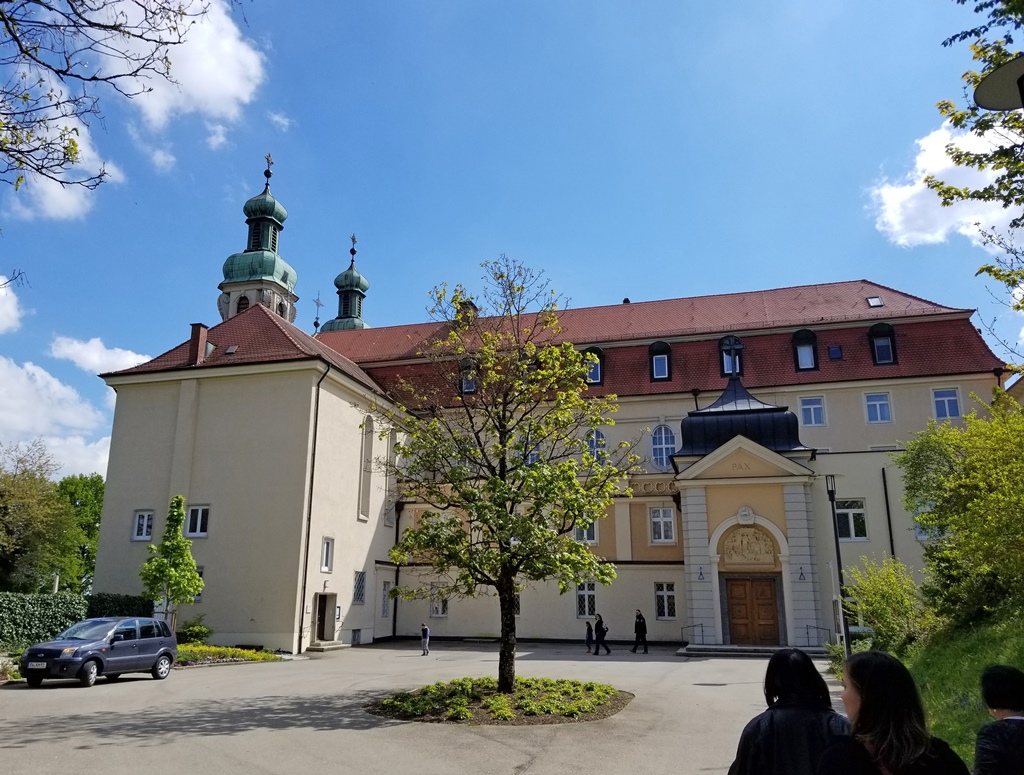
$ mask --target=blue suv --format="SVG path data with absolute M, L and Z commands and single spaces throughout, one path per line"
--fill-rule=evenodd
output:
M 32 646 L 24 651 L 20 660 L 19 671 L 26 679 L 29 687 L 39 687 L 44 679 L 77 679 L 82 686 L 91 687 L 99 674 L 110 681 L 117 680 L 123 673 L 148 672 L 158 681 L 166 678 L 177 655 L 177 644 L 174 634 L 165 622 L 154 618 L 107 617 L 90 619 L 76 623 L 56 636 L 54 640 Z

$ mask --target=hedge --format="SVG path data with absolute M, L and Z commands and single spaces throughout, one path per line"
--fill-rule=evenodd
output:
M 31 594 L 0 592 L 0 644 L 10 648 L 20 648 L 50 639 L 55 635 L 75 622 L 85 618 L 88 608 L 87 602 L 82 596 L 70 593 L 40 594 Z
M 99 593 L 86 597 L 70 593 L 35 594 L 0 592 L 0 646 L 10 649 L 17 649 L 48 640 L 72 624 L 86 618 L 110 616 L 152 616 L 154 602 L 143 597 L 108 593 Z

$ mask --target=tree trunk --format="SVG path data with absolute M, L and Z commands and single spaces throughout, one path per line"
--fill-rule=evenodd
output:
M 516 636 L 515 601 L 515 590 L 514 577 L 503 575 L 498 580 L 498 594 L 500 607 L 501 629 L 500 648 L 498 672 L 498 691 L 502 693 L 514 693 L 516 672 L 515 665 Z

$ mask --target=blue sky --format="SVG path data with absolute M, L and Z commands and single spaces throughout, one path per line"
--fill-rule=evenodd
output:
M 967 47 L 942 48 L 943 38 L 973 23 L 973 13 L 949 0 L 776 0 L 770 3 L 418 0 L 303 2 L 241 0 L 244 17 L 213 0 L 211 16 L 171 58 L 180 89 L 157 84 L 153 93 L 129 102 L 105 94 L 104 117 L 82 131 L 86 166 L 105 163 L 112 179 L 94 192 L 55 189 L 31 180 L 21 191 L 0 190 L 0 275 L 24 269 L 29 283 L 0 293 L 0 444 L 44 438 L 67 473 L 105 471 L 114 396 L 94 374 L 159 354 L 187 338 L 190 322 L 219 323 L 216 303 L 223 259 L 245 247 L 244 201 L 262 189 L 265 153 L 275 157 L 272 191 L 289 211 L 279 251 L 298 273 L 298 326 L 311 332 L 317 294 L 325 301 L 324 321 L 337 313 L 332 278 L 348 265 L 349 234 L 358 235 L 358 267 L 371 283 L 363 315 L 375 327 L 424 319 L 429 287 L 443 281 L 477 285 L 481 262 L 504 254 L 547 273 L 554 287 L 582 306 L 866 278 L 951 306 L 977 308 L 1015 341 L 1023 321 L 996 306 L 975 271 L 988 258 L 971 237 L 974 221 L 1003 223 L 1007 214 L 991 210 L 942 209 L 918 181 L 927 171 L 948 172 L 941 150 L 947 136 L 933 104 L 961 94 L 959 75 L 971 65 Z

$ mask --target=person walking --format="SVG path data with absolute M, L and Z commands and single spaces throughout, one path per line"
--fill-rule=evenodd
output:
M 595 636 L 594 650 L 593 652 L 595 656 L 599 655 L 601 647 L 604 647 L 605 651 L 610 654 L 610 650 L 606 644 L 605 640 L 608 629 L 603 620 L 601 615 L 597 614 L 595 618 L 594 628 Z
M 640 610 L 637 608 L 634 626 L 635 641 L 631 652 L 636 653 L 639 646 L 643 644 L 643 654 L 648 654 L 648 648 L 646 636 L 647 634 L 647 627 L 645 619 Z
M 735 759 L 729 770 L 729 775 L 815 775 L 818 760 L 825 749 L 836 738 L 849 735 L 850 723 L 832 709 L 828 686 L 809 656 L 799 649 L 787 648 L 775 652 L 769 661 L 764 680 L 764 696 L 768 709 L 751 720 L 742 731 Z
M 966 765 L 947 743 L 929 733 L 920 696 L 913 679 L 906 667 L 895 657 L 880 651 L 866 651 L 854 654 L 847 660 L 844 669 L 842 700 L 851 723 L 852 737 L 838 739 L 825 749 L 818 763 L 817 775 L 970 775 Z
M 425 656 L 429 655 L 429 645 L 430 629 L 425 623 L 421 623 L 421 638 L 422 656 Z
M 590 621 L 586 621 L 586 625 L 585 642 L 588 654 L 590 653 L 594 639 L 594 633 L 592 625 Z
M 978 731 L 975 749 L 975 775 L 1019 775 L 1024 769 L 1024 671 L 1005 665 L 991 665 L 984 670 L 981 680 L 982 697 L 989 712 L 997 720 L 983 725 Z

